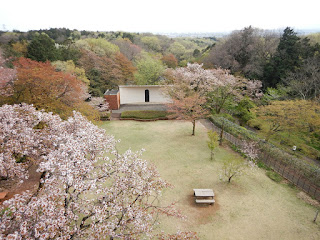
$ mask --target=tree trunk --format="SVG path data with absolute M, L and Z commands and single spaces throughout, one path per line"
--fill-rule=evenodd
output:
M 317 210 L 314 218 L 313 222 L 316 222 L 319 212 L 319 210 Z
M 192 125 L 193 123 L 193 128 L 192 135 L 195 136 L 195 130 L 196 120 L 193 120 Z
M 211 162 L 213 159 L 214 154 L 212 150 L 211 151 Z

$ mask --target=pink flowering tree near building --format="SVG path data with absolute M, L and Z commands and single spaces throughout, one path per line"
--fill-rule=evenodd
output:
M 237 77 L 229 73 L 229 71 L 220 68 L 216 69 L 203 69 L 201 64 L 196 63 L 192 64 L 188 63 L 187 67 L 167 71 L 168 80 L 167 93 L 171 98 L 173 102 L 167 106 L 180 119 L 184 119 L 193 122 L 193 136 L 194 134 L 195 124 L 196 120 L 206 117 L 211 111 L 218 114 L 225 109 L 229 101 L 240 101 L 244 96 L 248 96 L 251 98 L 258 98 L 262 96 L 261 88 L 262 86 L 261 81 L 255 81 Z
M 30 164 L 36 164 L 41 175 L 39 186 L 35 192 L 28 191 L 18 195 L 0 204 L 0 239 L 102 239 L 108 238 L 136 239 L 142 236 L 152 238 L 153 225 L 157 214 L 181 217 L 172 205 L 165 207 L 160 206 L 159 197 L 163 189 L 170 185 L 162 180 L 155 168 L 140 158 L 142 151 L 136 152 L 128 150 L 121 155 L 116 149 L 116 141 L 113 136 L 108 136 L 105 131 L 90 123 L 78 113 L 74 112 L 74 116 L 63 122 L 59 116 L 37 110 L 31 105 L 21 104 L 19 105 L 5 105 L 0 108 L 0 175 L 2 179 L 17 177 L 23 180 L 29 178 L 27 169 Z M 176 236 L 192 240 L 195 234 L 178 232 Z M 160 238 L 165 239 L 162 234 Z
M 196 64 L 188 64 L 188 66 L 184 68 L 178 68 L 174 70 L 168 70 L 167 75 L 169 80 L 166 89 L 166 94 L 170 96 L 173 102 L 169 104 L 168 103 L 169 111 L 175 114 L 172 116 L 178 119 L 183 119 L 191 122 L 193 127 L 192 135 L 195 135 L 196 120 L 204 118 L 209 114 L 209 111 L 204 107 L 206 103 L 206 93 L 211 90 L 214 83 L 214 77 L 209 70 L 203 70 L 202 65 Z

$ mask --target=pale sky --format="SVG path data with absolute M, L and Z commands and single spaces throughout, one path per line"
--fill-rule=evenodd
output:
M 319 14 L 320 0 L 305 0 L 301 1 L 287 0 L 266 0 L 262 1 L 256 0 L 185 0 L 110 0 L 56 0 L 52 1 L 40 0 L 0 0 L 0 30 L 19 30 L 23 31 L 65 27 L 71 29 L 98 31 L 116 31 L 166 33 L 173 32 L 183 33 L 190 32 L 222 32 L 242 29 L 250 25 L 264 29 L 280 29 L 289 26 L 297 30 L 302 29 L 320 29 L 320 18 Z

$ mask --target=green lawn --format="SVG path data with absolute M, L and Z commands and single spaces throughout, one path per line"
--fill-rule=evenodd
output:
M 210 152 L 206 144 L 207 136 L 206 129 L 198 123 L 196 127 L 196 136 L 191 136 L 192 126 L 190 122 L 174 121 L 140 122 L 127 121 L 113 121 L 101 123 L 101 126 L 106 129 L 108 133 L 114 135 L 117 139 L 121 139 L 118 149 L 122 152 L 131 147 L 132 150 L 146 149 L 143 158 L 156 165 L 163 179 L 175 186 L 171 189 L 164 190 L 162 201 L 163 205 L 176 201 L 177 206 L 188 219 L 184 221 L 176 218 L 161 217 L 158 229 L 172 234 L 178 230 L 184 231 L 188 230 L 197 232 L 200 239 L 320 239 L 320 218 L 313 224 L 316 208 L 305 203 L 296 196 L 299 191 L 283 183 L 276 183 L 266 176 L 265 170 L 259 169 L 235 179 L 229 184 L 219 180 L 219 171 L 224 161 L 229 158 L 238 158 L 239 156 L 228 148 L 218 148 L 215 153 L 215 160 L 210 162 Z M 215 193 L 216 204 L 212 206 L 199 206 L 194 203 L 192 188 L 212 188 Z

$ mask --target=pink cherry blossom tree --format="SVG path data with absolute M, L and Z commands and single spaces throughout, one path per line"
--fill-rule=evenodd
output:
M 259 156 L 260 151 L 258 145 L 258 143 L 254 141 L 247 141 L 243 140 L 242 143 L 242 145 L 240 151 L 247 157 L 248 161 L 252 161 L 250 162 L 255 163 Z
M 100 97 L 91 97 L 90 101 L 88 102 L 89 104 L 90 105 L 100 112 L 104 112 L 108 110 L 109 110 L 109 104 L 104 98 Z
M 31 105 L 22 104 L 20 105 L 5 105 L 0 108 L 0 173 L 3 178 L 18 177 L 22 179 L 28 178 L 26 168 L 32 164 L 37 164 L 41 176 L 38 189 L 33 192 L 29 191 L 16 195 L 0 205 L 0 239 L 102 239 L 107 238 L 136 239 L 142 237 L 152 238 L 153 227 L 158 213 L 178 217 L 182 217 L 174 208 L 174 204 L 164 207 L 160 205 L 159 197 L 162 190 L 170 185 L 161 179 L 156 169 L 141 158 L 142 151 L 136 152 L 129 150 L 120 154 L 116 149 L 116 141 L 113 136 L 108 136 L 105 131 L 90 123 L 78 113 L 74 112 L 73 116 L 64 122 L 59 116 L 42 111 L 38 111 Z M 22 162 L 16 158 L 24 158 Z M 191 236 L 189 232 L 185 236 Z
M 256 162 L 258 158 L 259 152 L 258 144 L 256 142 L 252 141 L 243 141 L 241 146 L 239 150 L 247 157 L 247 161 L 239 158 L 230 158 L 223 163 L 223 166 L 220 171 L 220 179 L 225 178 L 230 183 L 232 179 L 233 179 L 238 176 L 240 176 L 248 172 L 246 171 L 249 170 L 253 170 L 257 167 Z
M 261 81 L 252 81 L 232 75 L 226 70 L 220 68 L 216 69 L 203 69 L 202 65 L 197 63 L 192 64 L 188 63 L 187 67 L 167 70 L 168 85 L 165 92 L 171 97 L 172 101 L 168 106 L 171 112 L 175 112 L 178 118 L 188 120 L 193 123 L 193 129 L 195 129 L 195 121 L 205 117 L 209 114 L 209 110 L 219 114 L 226 106 L 230 100 L 234 101 L 242 99 L 242 97 L 246 95 L 253 98 L 261 97 Z
M 173 69 L 168 70 L 167 74 L 168 80 L 169 78 L 168 84 L 165 90 L 166 94 L 172 98 L 172 102 L 168 104 L 169 111 L 175 114 L 171 116 L 179 119 L 183 119 L 191 122 L 193 127 L 192 135 L 195 135 L 196 120 L 206 117 L 210 112 L 204 107 L 206 103 L 206 93 L 211 90 L 213 86 L 216 79 L 211 73 L 210 70 L 206 70 L 202 68 L 202 65 L 196 64 L 189 64 L 184 68 L 179 68 L 172 70 Z

